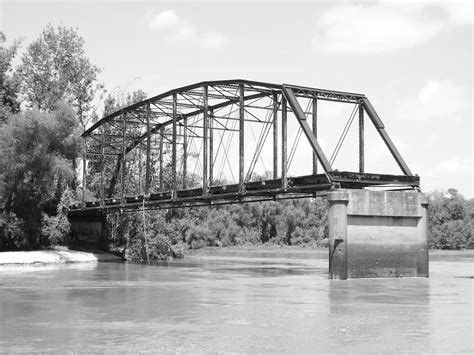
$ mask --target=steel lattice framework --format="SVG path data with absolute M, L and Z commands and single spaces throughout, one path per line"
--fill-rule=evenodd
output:
M 413 175 L 390 139 L 380 118 L 365 95 L 289 85 L 281 85 L 243 80 L 227 80 L 202 82 L 172 90 L 124 108 L 103 118 L 84 132 L 83 204 L 72 206 L 72 211 L 86 210 L 109 211 L 119 208 L 169 208 L 308 196 L 334 188 L 362 188 L 374 185 L 394 184 L 412 188 L 419 188 L 419 177 Z M 359 172 L 333 170 L 336 149 L 329 160 L 317 138 L 319 100 L 354 104 L 353 118 L 359 113 Z M 398 175 L 365 172 L 364 114 L 367 115 L 403 173 Z M 288 176 L 288 169 L 295 154 L 296 145 L 303 134 L 311 148 L 312 154 L 296 158 L 305 159 L 312 168 L 312 175 Z M 298 128 L 297 139 L 288 153 L 288 120 L 296 120 Z M 254 171 L 256 165 L 264 162 L 272 166 L 268 175 L 256 175 Z M 271 147 L 272 159 L 262 159 L 262 150 Z M 249 136 L 253 136 L 253 143 L 249 144 Z

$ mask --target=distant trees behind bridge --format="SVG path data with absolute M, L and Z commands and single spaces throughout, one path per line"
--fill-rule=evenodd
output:
M 77 163 L 82 151 L 80 135 L 85 128 L 101 116 L 144 99 L 148 95 L 140 90 L 121 97 L 111 95 L 97 78 L 101 70 L 91 62 L 84 51 L 84 41 L 76 29 L 61 26 L 55 27 L 48 25 L 34 42 L 25 47 L 17 66 L 12 65 L 22 46 L 21 40 L 14 40 L 7 45 L 5 34 L 0 34 L 0 250 L 34 249 L 66 243 L 69 237 L 69 226 L 66 217 L 70 203 L 77 202 L 79 180 Z M 111 232 L 111 247 L 127 254 L 130 259 L 142 261 L 148 256 L 154 258 L 166 257 L 175 246 L 194 248 L 271 243 L 282 245 L 324 246 L 327 238 L 327 204 L 323 198 L 315 198 L 210 207 L 110 214 L 108 218 Z M 443 249 L 473 248 L 474 202 L 465 200 L 455 189 L 430 194 L 429 225 L 431 247 Z M 90 161 L 87 172 L 92 186 L 99 181 L 100 166 Z M 196 178 L 190 174 L 188 187 L 192 187 Z M 93 188 L 86 192 L 92 196 L 97 193 Z M 137 168 L 130 164 L 127 169 Z

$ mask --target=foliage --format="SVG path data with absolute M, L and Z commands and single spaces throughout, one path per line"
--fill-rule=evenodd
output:
M 146 226 L 146 239 L 145 236 L 143 222 L 143 211 L 138 211 L 124 214 L 116 213 L 108 216 L 109 229 L 111 232 L 111 239 L 112 245 L 110 249 L 121 252 L 127 260 L 138 262 L 147 262 L 147 260 L 153 261 L 166 259 L 174 254 L 172 247 L 173 244 L 171 238 L 158 226 L 162 226 L 166 224 L 162 211 L 157 211 L 145 212 Z M 167 228 L 168 233 L 171 230 Z
M 15 113 L 19 112 L 20 105 L 18 100 L 19 86 L 19 77 L 13 72 L 12 65 L 12 61 L 18 50 L 20 43 L 19 41 L 14 41 L 9 47 L 5 47 L 4 45 L 6 38 L 2 31 L 0 33 L 0 123 L 5 121 L 9 114 Z
M 28 105 L 43 111 L 50 111 L 55 110 L 60 102 L 66 102 L 73 107 L 83 129 L 85 128 L 88 120 L 88 115 L 92 108 L 92 102 L 96 93 L 102 86 L 97 83 L 97 76 L 100 71 L 95 65 L 91 64 L 84 51 L 84 39 L 78 34 L 76 29 L 59 26 L 55 28 L 48 24 L 35 42 L 29 45 L 22 57 L 22 63 L 17 70 L 21 80 L 21 90 L 25 97 Z
M 216 240 L 208 227 L 204 226 L 193 226 L 189 231 L 186 241 L 191 249 L 197 249 L 209 246 L 220 246 L 216 242 Z
M 67 186 L 62 195 L 60 201 L 57 207 L 57 214 L 54 216 L 49 216 L 44 213 L 43 217 L 41 233 L 43 238 L 48 241 L 49 244 L 54 246 L 59 245 L 64 245 L 70 234 L 70 229 L 71 227 L 67 216 L 70 206 L 77 201 L 72 191 Z
M 119 96 L 119 97 L 109 94 L 104 101 L 104 111 L 103 115 L 104 117 L 113 113 L 124 107 L 126 107 L 138 102 L 145 100 L 147 98 L 147 94 L 142 90 L 138 90 L 128 93 L 124 96 Z
M 440 192 L 435 192 L 430 195 L 429 216 L 429 241 L 431 247 L 439 249 L 459 249 L 474 248 L 474 241 L 472 233 L 473 229 L 473 218 L 472 209 L 473 201 L 468 202 L 455 189 L 449 189 L 446 193 Z
M 166 258 L 173 254 L 175 247 L 185 242 L 190 249 L 248 244 L 273 243 L 291 245 L 321 245 L 327 236 L 327 203 L 320 198 L 312 199 L 272 202 L 263 202 L 239 205 L 219 206 L 212 208 L 171 209 L 166 211 L 151 211 L 145 212 L 149 256 L 151 260 Z M 145 239 L 143 233 L 143 212 L 135 212 L 109 218 L 112 233 L 113 249 L 121 249 L 129 260 L 140 261 L 146 260 Z
M 78 150 L 78 143 L 76 131 L 77 123 L 73 110 L 62 104 L 58 104 L 57 109 L 50 113 L 43 113 L 36 110 L 30 110 L 13 116 L 4 124 L 0 133 L 0 195 L 3 199 L 6 213 L 13 213 L 22 221 L 21 226 L 30 247 L 36 247 L 47 244 L 40 231 L 42 227 L 43 213 L 52 214 L 60 198 L 62 189 L 66 186 L 67 182 L 74 178 L 75 173 L 72 167 L 72 161 L 76 158 Z
M 149 222 L 149 230 L 159 231 L 159 235 L 165 246 L 155 249 L 156 243 L 152 234 L 148 235 L 150 259 L 157 255 L 162 259 L 170 256 L 165 252 L 157 252 L 156 250 L 166 250 L 166 246 L 172 249 L 184 241 L 190 249 L 248 244 L 258 244 L 271 243 L 285 245 L 314 246 L 327 246 L 328 227 L 327 222 L 328 205 L 326 200 L 320 198 L 295 200 L 241 204 L 193 209 L 158 211 L 148 211 L 146 217 Z M 472 232 L 474 212 L 474 200 L 467 201 L 453 188 L 446 193 L 431 193 L 431 203 L 429 209 L 430 246 L 435 248 L 450 249 L 473 248 Z M 143 234 L 139 234 L 129 245 L 129 255 L 136 260 L 147 260 Z M 133 229 L 128 218 L 128 228 Z M 143 221 L 138 218 L 136 221 L 137 225 Z
M 24 249 L 28 247 L 28 241 L 22 227 L 22 221 L 13 213 L 9 213 L 5 212 L 0 214 L 0 250 L 9 250 Z

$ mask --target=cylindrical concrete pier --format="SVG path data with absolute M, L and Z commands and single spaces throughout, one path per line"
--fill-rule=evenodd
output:
M 419 246 L 417 258 L 417 276 L 424 277 L 429 277 L 429 259 L 428 236 L 428 210 L 429 200 L 428 196 L 420 194 L 419 199 L 420 206 L 421 210 L 421 217 L 418 223 L 418 230 Z

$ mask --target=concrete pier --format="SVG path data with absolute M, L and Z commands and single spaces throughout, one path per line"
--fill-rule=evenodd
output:
M 108 230 L 105 215 L 98 213 L 93 213 L 86 211 L 76 211 L 68 215 L 68 218 L 71 225 L 71 237 L 67 244 L 68 246 L 95 249 L 104 251 L 108 251 Z
M 340 189 L 328 193 L 329 209 L 329 279 L 336 279 L 384 277 L 428 277 L 429 273 L 428 263 L 427 222 L 427 216 L 428 198 L 423 194 L 413 191 L 380 191 Z

